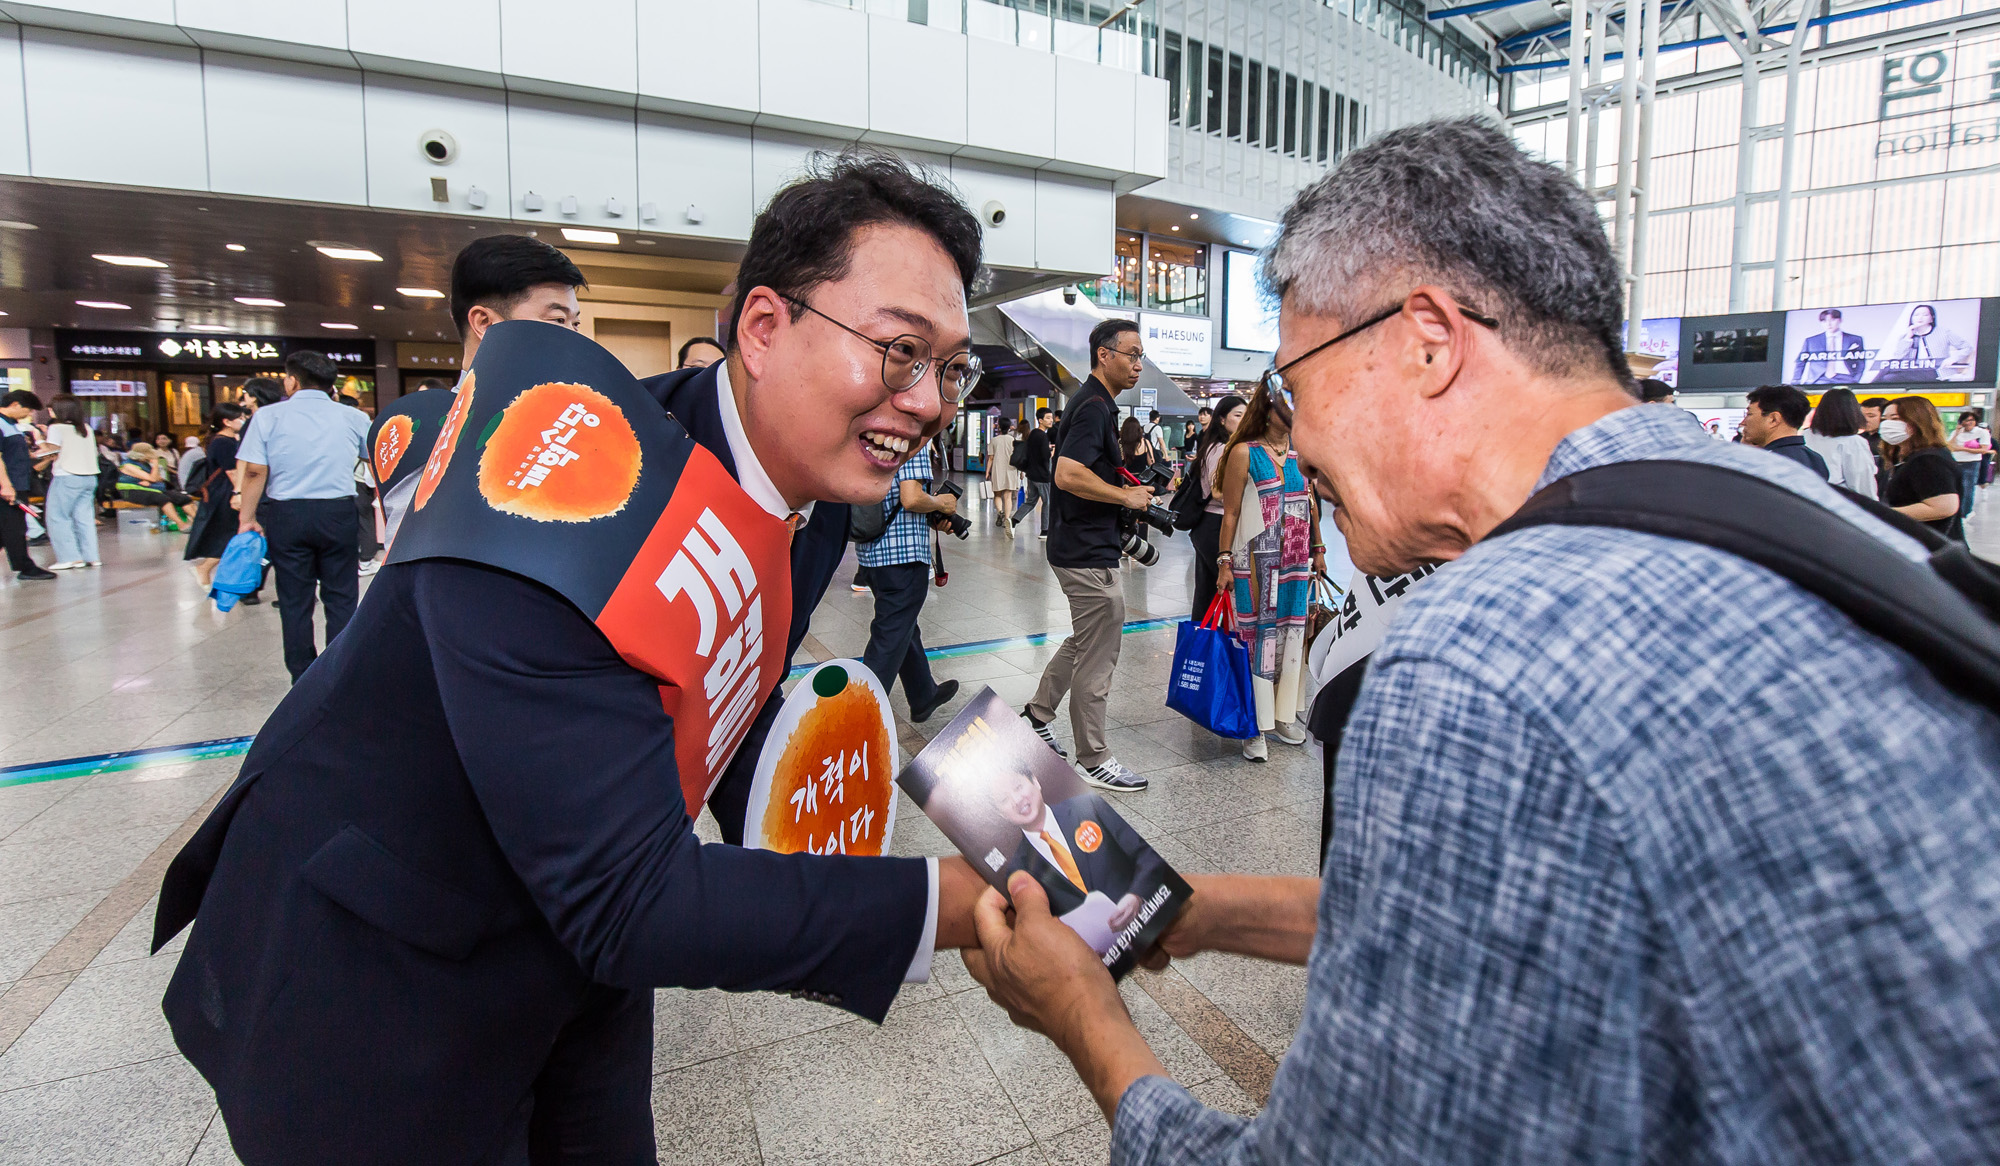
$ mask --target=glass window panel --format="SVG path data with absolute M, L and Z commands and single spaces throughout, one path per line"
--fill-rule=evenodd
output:
M 1239 54 L 1232 53 L 1229 58 L 1227 136 L 1233 139 L 1242 139 L 1244 127 L 1243 121 L 1244 105 L 1242 94 L 1244 83 L 1244 58 Z
M 1802 309 L 1865 303 L 1869 259 L 1864 254 L 1829 258 L 1806 259 L 1800 266 L 1801 281 L 1797 306 Z
M 1688 267 L 1688 245 L 1690 214 L 1653 214 L 1647 219 L 1647 243 L 1645 261 L 1648 272 L 1675 270 L 1683 270 Z M 1650 305 L 1647 310 L 1649 315 L 1659 315 L 1652 309 L 1658 305 Z
M 1939 255 L 1938 297 L 1943 298 L 1969 298 L 1991 294 L 2000 284 L 2000 242 L 1984 242 L 1975 244 L 1942 248 Z
M 1732 254 L 1734 213 L 1732 208 L 1722 207 L 1689 212 L 1689 238 L 1687 266 L 1692 268 L 1729 264 Z
M 1208 50 L 1208 74 L 1204 128 L 1211 133 L 1218 133 L 1223 125 L 1224 84 L 1223 80 L 1224 64 L 1223 49 L 1211 45 Z
M 1687 93 L 1656 99 L 1653 109 L 1653 143 L 1655 160 L 1667 155 L 1682 153 L 1694 149 L 1694 136 L 1698 104 L 1698 93 Z
M 1735 144 L 1742 139 L 1741 112 L 1741 87 L 1733 84 L 1699 90 L 1696 94 L 1697 110 L 1694 145 L 1698 148 L 1715 147 Z
M 1865 255 L 1871 248 L 1869 233 L 1872 219 L 1875 192 L 1870 190 L 1812 196 L 1806 201 L 1811 205 L 1803 257 L 1822 257 L 1844 255 Z
M 1937 294 L 1939 262 L 1939 252 L 1935 247 L 1918 250 L 1888 251 L 1875 253 L 1869 261 L 1867 303 L 1886 303 L 1935 298 Z
M 1686 277 L 1686 291 L 1681 312 L 1682 316 L 1720 314 L 1728 312 L 1728 267 L 1690 270 Z M 1648 316 L 1656 316 L 1660 314 L 1656 309 L 1648 307 Z
M 1247 64 L 1245 95 L 1245 141 L 1252 145 L 1263 145 L 1260 115 L 1262 109 L 1263 67 L 1259 62 L 1251 61 Z
M 1944 242 L 1940 232 L 1942 221 L 1945 183 L 1941 180 L 1880 188 L 1876 193 L 1871 240 L 1871 251 L 1893 251 L 1914 248 L 1933 248 Z
M 1942 227 L 1942 240 L 1949 244 L 2000 241 L 2000 174 L 1983 174 L 1947 180 Z M 1979 294 L 1990 294 L 2000 286 L 1995 284 Z
M 1736 146 L 1700 150 L 1689 156 L 1691 173 L 1690 197 L 1686 204 L 1697 206 L 1733 197 L 1736 189 L 1738 160 Z M 1655 173 L 1660 169 L 1656 161 Z
M 1696 156 L 1690 152 L 1662 157 L 1655 156 L 1650 171 L 1651 190 L 1649 204 L 1654 211 L 1689 205 L 1691 201 L 1692 183 Z M 1561 150 L 1564 144 L 1556 141 L 1556 149 Z

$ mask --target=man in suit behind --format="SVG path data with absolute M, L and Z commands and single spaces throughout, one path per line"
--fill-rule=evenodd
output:
M 701 843 L 694 834 L 658 678 L 628 665 L 596 626 L 551 587 L 474 561 L 423 559 L 383 567 L 353 621 L 270 718 L 228 793 L 171 866 L 161 891 L 154 948 L 195 922 L 163 1005 L 179 1048 L 214 1087 L 235 1152 L 246 1164 L 653 1163 L 651 1092 L 654 987 L 787 990 L 880 1021 L 902 982 L 927 978 L 933 946 L 971 943 L 970 906 L 984 886 L 963 861 L 788 855 Z M 888 365 L 876 339 L 914 333 L 946 358 L 969 351 L 965 295 L 978 267 L 979 225 L 955 198 L 886 156 L 843 157 L 778 194 L 756 223 L 740 272 L 722 366 L 651 387 L 756 505 L 800 530 L 791 554 L 802 597 L 818 595 L 832 551 L 807 517 L 845 527 L 842 502 L 880 498 L 901 457 L 938 427 L 950 359 L 915 369 Z M 713 803 L 724 826 L 741 835 L 741 795 Z M 794 644 L 811 603 L 793 611 Z
M 1167 867 L 1162 859 L 1101 796 L 1087 793 L 1051 805 L 1046 802 L 1039 779 L 1021 768 L 1001 772 L 992 789 L 992 802 L 1003 818 L 1020 830 L 1021 837 L 1008 864 L 1001 871 L 1002 883 L 1013 870 L 1026 870 L 1049 891 L 1052 912 L 1060 916 L 1080 907 L 1091 892 L 1101 893 L 1115 904 L 1107 924 L 1114 934 L 1131 922 L 1138 912 L 1143 896 L 1161 883 Z
M 1822 333 L 1806 338 L 1796 359 L 1793 380 L 1794 384 L 1853 383 L 1858 381 L 1868 355 L 1863 337 L 1844 332 L 1842 311 L 1836 307 L 1820 311 L 1818 318 L 1823 328 Z

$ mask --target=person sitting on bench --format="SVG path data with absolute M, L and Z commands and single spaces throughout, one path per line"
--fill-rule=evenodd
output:
M 117 485 L 118 500 L 144 506 L 159 506 L 162 521 L 171 524 L 176 529 L 185 529 L 189 524 L 188 514 L 180 508 L 190 505 L 193 500 L 191 496 L 173 486 L 168 475 L 162 467 L 159 451 L 150 443 L 138 442 L 132 446 L 120 469 Z

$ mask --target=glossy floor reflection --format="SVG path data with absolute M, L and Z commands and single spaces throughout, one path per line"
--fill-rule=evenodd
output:
M 158 870 L 236 772 L 238 758 L 218 758 L 0 788 L 0 1163 L 234 1163 L 208 1087 L 174 1050 L 158 1002 L 180 947 L 146 955 Z M 1108 1133 L 1090 1099 L 1047 1040 L 1015 1029 L 972 982 L 955 953 L 940 953 L 932 983 L 906 988 L 881 1028 L 826 1007 L 772 995 L 666 990 L 658 995 L 654 1100 L 663 1162 L 1060 1163 L 1104 1160 Z M 180 560 L 181 539 L 133 524 L 104 529 L 104 567 L 34 584 L 0 583 L 0 652 L 11 693 L 34 692 L 0 723 L 0 766 L 255 733 L 287 688 L 272 605 L 215 613 Z M 1273 744 L 1270 764 L 1254 766 L 1162 705 L 1174 631 L 1168 628 L 1126 635 L 1110 709 L 1114 751 L 1154 786 L 1118 799 L 1121 811 L 1182 869 L 1315 870 L 1320 794 L 1316 765 L 1300 751 Z M 1124 990 L 1134 1016 L 1174 1075 L 1216 1105 L 1252 1112 L 1241 1048 L 1215 1043 L 1214 1032 L 1235 1033 L 1268 1073 L 1300 1016 L 1304 974 L 1211 955 Z M 932 647 L 1051 631 L 1051 644 L 938 659 L 934 672 L 963 681 L 961 695 L 928 723 L 936 729 L 987 683 L 1014 705 L 1026 701 L 1069 618 L 1038 539 L 1002 537 L 982 506 L 971 539 L 944 547 L 950 583 L 931 592 L 921 624 Z M 1190 552 L 1184 537 L 1165 542 L 1159 566 L 1123 570 L 1129 620 L 1184 614 L 1190 588 Z M 850 564 L 817 613 L 801 661 L 861 653 L 873 601 L 849 590 Z M 948 854 L 949 844 L 912 804 L 899 807 L 895 853 Z M 904 723 L 904 747 L 921 746 L 924 730 Z

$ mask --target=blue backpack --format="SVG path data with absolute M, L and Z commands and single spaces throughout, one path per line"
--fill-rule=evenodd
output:
M 246 531 L 235 535 L 226 546 L 213 579 L 210 594 L 220 612 L 229 612 L 241 598 L 257 591 L 261 583 L 263 562 L 266 552 L 266 539 L 261 533 Z

